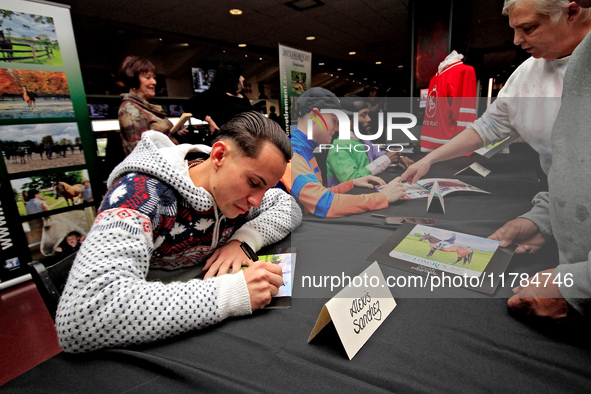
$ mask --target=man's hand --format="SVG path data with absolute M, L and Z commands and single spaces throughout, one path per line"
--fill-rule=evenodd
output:
M 508 300 L 508 306 L 512 312 L 526 316 L 533 316 L 555 321 L 562 320 L 572 320 L 577 314 L 570 307 L 561 294 L 558 287 L 554 282 L 554 269 L 538 272 L 535 283 L 530 283 L 526 286 L 520 286 L 512 290 L 516 294 Z M 551 274 L 550 278 L 547 273 Z M 533 278 L 529 278 L 533 281 Z
M 401 176 L 402 179 L 410 179 L 413 184 L 419 181 L 424 175 L 428 173 L 431 165 L 430 163 L 424 159 L 422 159 L 417 162 L 409 166 L 406 170 Z
M 178 136 L 182 136 L 186 135 L 189 131 L 187 128 L 182 128 L 184 129 L 180 130 L 176 133 Z
M 400 166 L 405 169 L 407 168 L 414 163 L 414 161 L 408 157 L 402 156 L 400 152 L 388 152 L 387 151 L 386 156 L 390 159 L 391 163 L 396 163 Z
M 400 152 L 393 152 L 387 151 L 386 154 L 386 156 L 390 159 L 391 163 L 398 163 L 399 160 L 401 156 Z
M 410 165 L 414 164 L 414 161 L 411 159 L 405 156 L 401 156 L 399 161 L 398 164 L 400 166 L 405 169 L 409 167 Z
M 400 182 L 402 177 L 397 177 L 380 190 L 380 192 L 386 194 L 389 204 L 400 199 L 406 195 L 406 190 L 405 185 Z
M 501 247 L 506 247 L 514 243 L 519 244 L 515 252 L 516 253 L 535 253 L 544 245 L 546 241 L 536 225 L 528 219 L 522 218 L 517 218 L 507 223 L 488 238 L 500 241 L 499 242 Z
M 354 186 L 359 187 L 363 187 L 373 189 L 375 188 L 375 185 L 369 182 L 373 182 L 381 186 L 386 185 L 386 182 L 380 178 L 376 176 L 370 175 L 368 175 L 363 177 L 353 179 L 353 182 Z
M 217 275 L 218 276 L 225 274 L 231 269 L 234 274 L 239 272 L 242 266 L 249 266 L 252 262 L 246 255 L 240 246 L 240 241 L 234 240 L 216 250 L 212 256 L 207 260 L 203 270 L 207 271 L 204 277 L 204 280 Z
M 243 271 L 250 297 L 252 311 L 259 309 L 270 303 L 272 297 L 278 294 L 279 288 L 283 283 L 282 269 L 280 265 L 262 261 L 258 261 L 251 264 L 251 266 Z

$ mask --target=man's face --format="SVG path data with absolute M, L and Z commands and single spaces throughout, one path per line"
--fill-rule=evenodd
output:
M 371 119 L 369 115 L 369 108 L 365 108 L 358 112 L 358 117 L 359 131 L 362 132 L 369 132 L 370 130 L 370 125 Z
M 219 209 L 227 218 L 233 218 L 245 213 L 253 207 L 259 207 L 262 199 L 266 191 L 277 184 L 285 172 L 287 162 L 279 149 L 269 142 L 265 142 L 256 158 L 249 158 L 238 151 L 233 141 L 225 140 L 224 142 L 230 147 L 217 167 L 211 181 L 211 192 Z
M 514 30 L 514 44 L 519 45 L 535 58 L 543 58 L 547 60 L 551 60 L 563 57 L 569 55 L 573 50 L 566 44 L 565 39 L 571 35 L 570 28 L 563 15 L 557 24 L 553 24 L 550 19 L 550 16 L 539 13 L 535 10 L 531 0 L 525 2 L 518 7 L 516 6 L 512 7 L 509 12 L 509 24 Z
M 325 113 L 321 114 L 322 118 L 319 117 L 320 113 L 315 110 L 313 112 L 315 117 L 319 120 L 321 126 L 314 120 L 312 120 L 313 128 L 313 139 L 319 144 L 329 144 L 332 142 L 334 134 L 339 131 L 339 125 L 338 118 L 336 114 L 329 113 Z M 322 120 L 323 117 L 326 124 L 326 126 Z

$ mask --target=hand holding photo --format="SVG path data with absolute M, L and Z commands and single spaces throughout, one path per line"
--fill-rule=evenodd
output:
M 493 294 L 500 280 L 500 276 L 505 270 L 513 254 L 515 248 L 500 248 L 498 241 L 450 230 L 405 223 L 381 246 L 366 259 L 424 275 L 440 276 L 443 274 L 454 277 L 459 276 L 463 278 L 486 278 L 486 280 L 476 281 L 480 285 L 474 286 L 472 281 L 466 281 L 470 285 L 461 284 L 471 289 Z

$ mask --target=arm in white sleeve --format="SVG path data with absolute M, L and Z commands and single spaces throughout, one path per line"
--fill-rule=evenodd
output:
M 302 217 L 302 213 L 294 198 L 289 194 L 278 188 L 271 188 L 265 194 L 259 207 L 251 209 L 247 214 L 247 222 L 234 233 L 231 240 L 237 240 L 246 242 L 256 251 L 267 245 L 280 241 L 284 238 L 301 223 Z

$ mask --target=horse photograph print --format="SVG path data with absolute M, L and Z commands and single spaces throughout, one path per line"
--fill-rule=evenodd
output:
M 23 227 L 31 255 L 33 260 L 40 261 L 49 259 L 57 261 L 64 257 L 63 252 L 67 250 L 77 249 L 84 240 L 95 218 L 95 212 L 93 207 L 86 207 L 88 208 L 74 210 L 67 212 L 48 216 L 28 221 L 23 223 Z M 75 242 L 71 242 L 73 237 Z
M 85 181 L 90 187 L 87 169 L 78 171 L 58 172 L 13 180 L 11 180 L 11 184 L 20 216 L 25 216 L 45 211 L 71 207 L 85 203 L 82 196 Z
M 58 66 L 63 66 L 62 58 L 53 18 L 45 16 L 13 11 L 4 9 L 0 9 L 0 62 L 21 63 L 25 63 Z
M 61 72 L 0 68 L 0 80 L 4 83 L 0 84 L 0 119 L 60 118 L 74 118 L 74 111 L 65 72 Z
M 8 173 L 26 172 L 85 164 L 85 159 L 77 123 L 66 123 L 24 124 L 0 126 L 0 146 Z
M 402 241 L 390 252 L 388 256 L 439 270 L 460 275 L 475 276 L 480 276 L 499 247 L 498 241 L 488 239 L 458 232 L 441 229 L 429 226 L 416 225 Z

